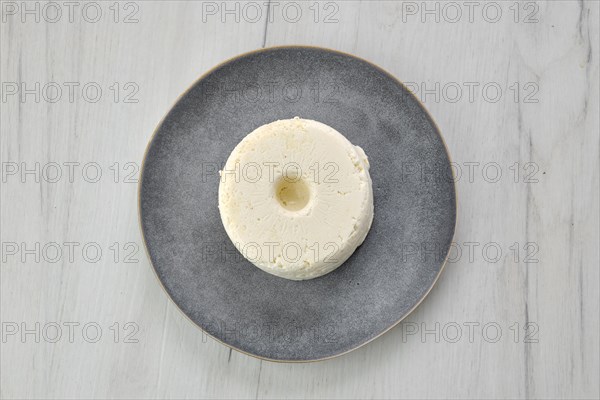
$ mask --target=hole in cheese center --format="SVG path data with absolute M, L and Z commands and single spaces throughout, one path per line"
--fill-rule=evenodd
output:
M 310 197 L 310 191 L 308 186 L 301 178 L 291 179 L 286 177 L 282 177 L 277 182 L 275 188 L 276 197 L 280 205 L 287 210 L 292 211 L 298 211 L 304 208 L 308 204 Z

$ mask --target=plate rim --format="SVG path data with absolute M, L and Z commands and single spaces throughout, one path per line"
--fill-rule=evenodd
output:
M 148 249 L 147 241 L 142 224 L 141 197 L 141 190 L 143 182 L 144 170 L 149 150 L 159 130 L 172 110 L 188 92 L 209 75 L 220 68 L 237 60 L 251 55 L 275 50 L 296 49 L 307 49 L 323 51 L 352 58 L 367 64 L 394 81 L 407 91 L 422 109 L 441 141 L 450 165 L 452 161 L 447 144 L 438 126 L 429 111 L 413 92 L 409 90 L 403 82 L 381 67 L 359 56 L 342 51 L 329 48 L 311 45 L 280 45 L 278 46 L 270 46 L 244 52 L 229 58 L 213 66 L 197 78 L 176 98 L 157 124 L 146 145 L 140 167 L 140 175 L 137 187 L 138 226 L 141 234 L 144 250 L 153 272 L 162 289 L 171 303 L 173 303 L 178 311 L 206 335 L 229 348 L 259 360 L 280 363 L 292 363 L 297 364 L 324 361 L 343 356 L 372 342 L 387 333 L 414 312 L 428 296 L 435 286 L 446 266 L 451 246 L 447 250 L 442 264 L 432 283 L 418 301 L 402 317 L 375 336 L 343 352 L 320 358 L 296 360 L 274 359 L 250 353 L 225 342 L 209 333 L 186 314 L 168 292 L 159 276 Z M 456 185 L 456 175 L 451 167 L 452 177 L 452 184 L 454 191 L 454 203 L 455 213 L 450 244 L 454 242 L 458 218 L 458 195 Z

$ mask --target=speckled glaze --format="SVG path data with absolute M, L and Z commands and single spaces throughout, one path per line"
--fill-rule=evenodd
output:
M 182 96 L 160 124 L 148 147 L 143 166 L 139 197 L 141 226 L 148 254 L 157 275 L 170 297 L 191 320 L 213 337 L 238 350 L 261 358 L 280 361 L 309 361 L 329 358 L 352 350 L 375 338 L 399 322 L 423 300 L 441 273 L 453 235 L 456 217 L 455 191 L 448 154 L 437 128 L 419 102 L 395 79 L 374 65 L 349 55 L 325 49 L 302 47 L 280 47 L 248 53 L 220 65 L 201 78 Z M 325 276 L 307 281 L 290 281 L 263 272 L 242 257 L 229 239 L 222 225 L 217 206 L 218 172 L 235 146 L 246 134 L 266 123 L 295 116 L 320 121 L 343 133 L 353 144 L 361 146 L 369 157 L 376 212 L 371 230 L 365 241 L 343 265 Z

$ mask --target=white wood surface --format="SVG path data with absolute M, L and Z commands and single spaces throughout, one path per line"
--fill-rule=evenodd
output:
M 85 3 L 77 2 L 71 23 L 66 6 L 59 2 L 63 17 L 51 24 L 55 12 L 39 2 L 41 20 L 10 7 L 23 4 L 3 1 L 0 28 L 2 98 L 1 107 L 1 230 L 2 252 L 0 307 L 2 324 L 0 397 L 15 398 L 599 398 L 599 351 L 599 2 L 592 1 L 523 2 L 476 3 L 471 19 L 465 2 L 456 2 L 463 15 L 454 23 L 447 21 L 457 15 L 442 2 L 345 1 L 293 3 L 283 19 L 284 2 L 270 10 L 271 23 L 266 24 L 266 7 L 257 23 L 244 2 L 140 1 L 119 4 L 119 23 L 114 22 L 113 2 L 97 2 L 103 14 L 95 24 L 81 17 Z M 405 322 L 372 343 L 342 357 L 311 364 L 282 364 L 261 361 L 234 351 L 205 336 L 170 302 L 153 274 L 141 244 L 137 213 L 137 186 L 125 177 L 139 165 L 153 129 L 175 100 L 200 74 L 232 56 L 265 46 L 307 43 L 346 51 L 372 61 L 404 81 L 431 89 L 440 84 L 439 100 L 430 92 L 424 102 L 439 126 L 462 177 L 457 183 L 459 214 L 455 240 L 463 255 L 448 265 L 431 294 Z M 63 87 L 63 96 L 55 104 L 44 99 L 54 94 L 40 89 L 40 102 L 33 95 L 11 94 L 15 83 L 28 89 L 54 82 Z M 91 81 L 102 87 L 102 96 L 96 104 L 86 100 L 79 89 Z M 103 250 L 99 262 L 88 262 L 80 252 L 85 243 L 92 259 L 95 245 Z M 96 344 L 93 325 L 83 336 L 83 324 L 97 323 L 103 334 Z M 65 82 L 80 82 L 71 103 Z M 128 321 L 140 329 L 127 341 L 124 336 Z M 130 263 L 125 262 L 129 242 L 139 246 Z M 137 86 L 136 103 L 125 103 L 123 97 Z M 39 183 L 34 173 L 21 176 L 22 168 L 32 169 L 40 163 Z M 239 7 L 239 23 L 221 9 Z M 124 16 L 136 10 L 137 23 L 122 23 Z M 78 243 L 71 261 L 64 242 Z M 62 177 L 52 184 L 55 170 L 53 162 L 61 165 Z M 422 10 L 439 8 L 440 22 Z M 76 162 L 72 183 L 65 162 Z M 117 81 L 120 86 L 118 103 L 110 87 Z M 325 15 L 335 11 L 335 22 L 323 23 Z M 95 165 L 100 167 L 103 176 L 94 184 Z M 64 251 L 56 263 L 53 243 Z M 456 86 L 463 88 L 462 98 L 454 102 Z M 55 324 L 61 326 L 62 336 L 55 341 Z M 75 323 L 73 338 L 69 339 L 68 323 Z M 494 103 L 496 87 L 502 88 L 502 96 Z M 478 242 L 470 259 L 468 243 Z M 494 24 L 496 4 L 503 13 Z M 296 7 L 301 9 L 302 17 L 294 23 Z M 119 323 L 119 338 L 114 337 L 114 322 Z M 527 261 L 527 252 L 537 248 L 538 252 Z M 531 12 L 535 21 L 523 22 Z M 95 18 L 88 5 L 86 17 Z M 503 176 L 493 182 L 497 169 Z M 497 247 L 503 254 L 494 261 Z M 115 258 L 115 241 L 121 250 Z

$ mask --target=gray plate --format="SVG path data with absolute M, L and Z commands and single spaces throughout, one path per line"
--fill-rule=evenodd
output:
M 202 77 L 180 98 L 158 127 L 148 147 L 143 165 L 139 196 L 141 225 L 146 247 L 156 273 L 170 297 L 191 320 L 213 337 L 238 350 L 265 359 L 285 361 L 308 361 L 329 358 L 352 350 L 372 340 L 399 322 L 420 303 L 435 283 L 443 267 L 453 235 L 456 217 L 455 192 L 448 153 L 437 128 L 422 106 L 396 79 L 372 64 L 349 55 L 329 50 L 305 47 L 281 47 L 248 53 L 220 65 Z M 374 190 L 375 216 L 371 230 L 362 246 L 340 267 L 328 275 L 308 281 L 289 281 L 263 272 L 241 257 L 225 232 L 217 209 L 218 172 L 237 143 L 252 130 L 266 123 L 295 116 L 320 121 L 343 133 L 353 144 L 360 145 L 369 157 Z

